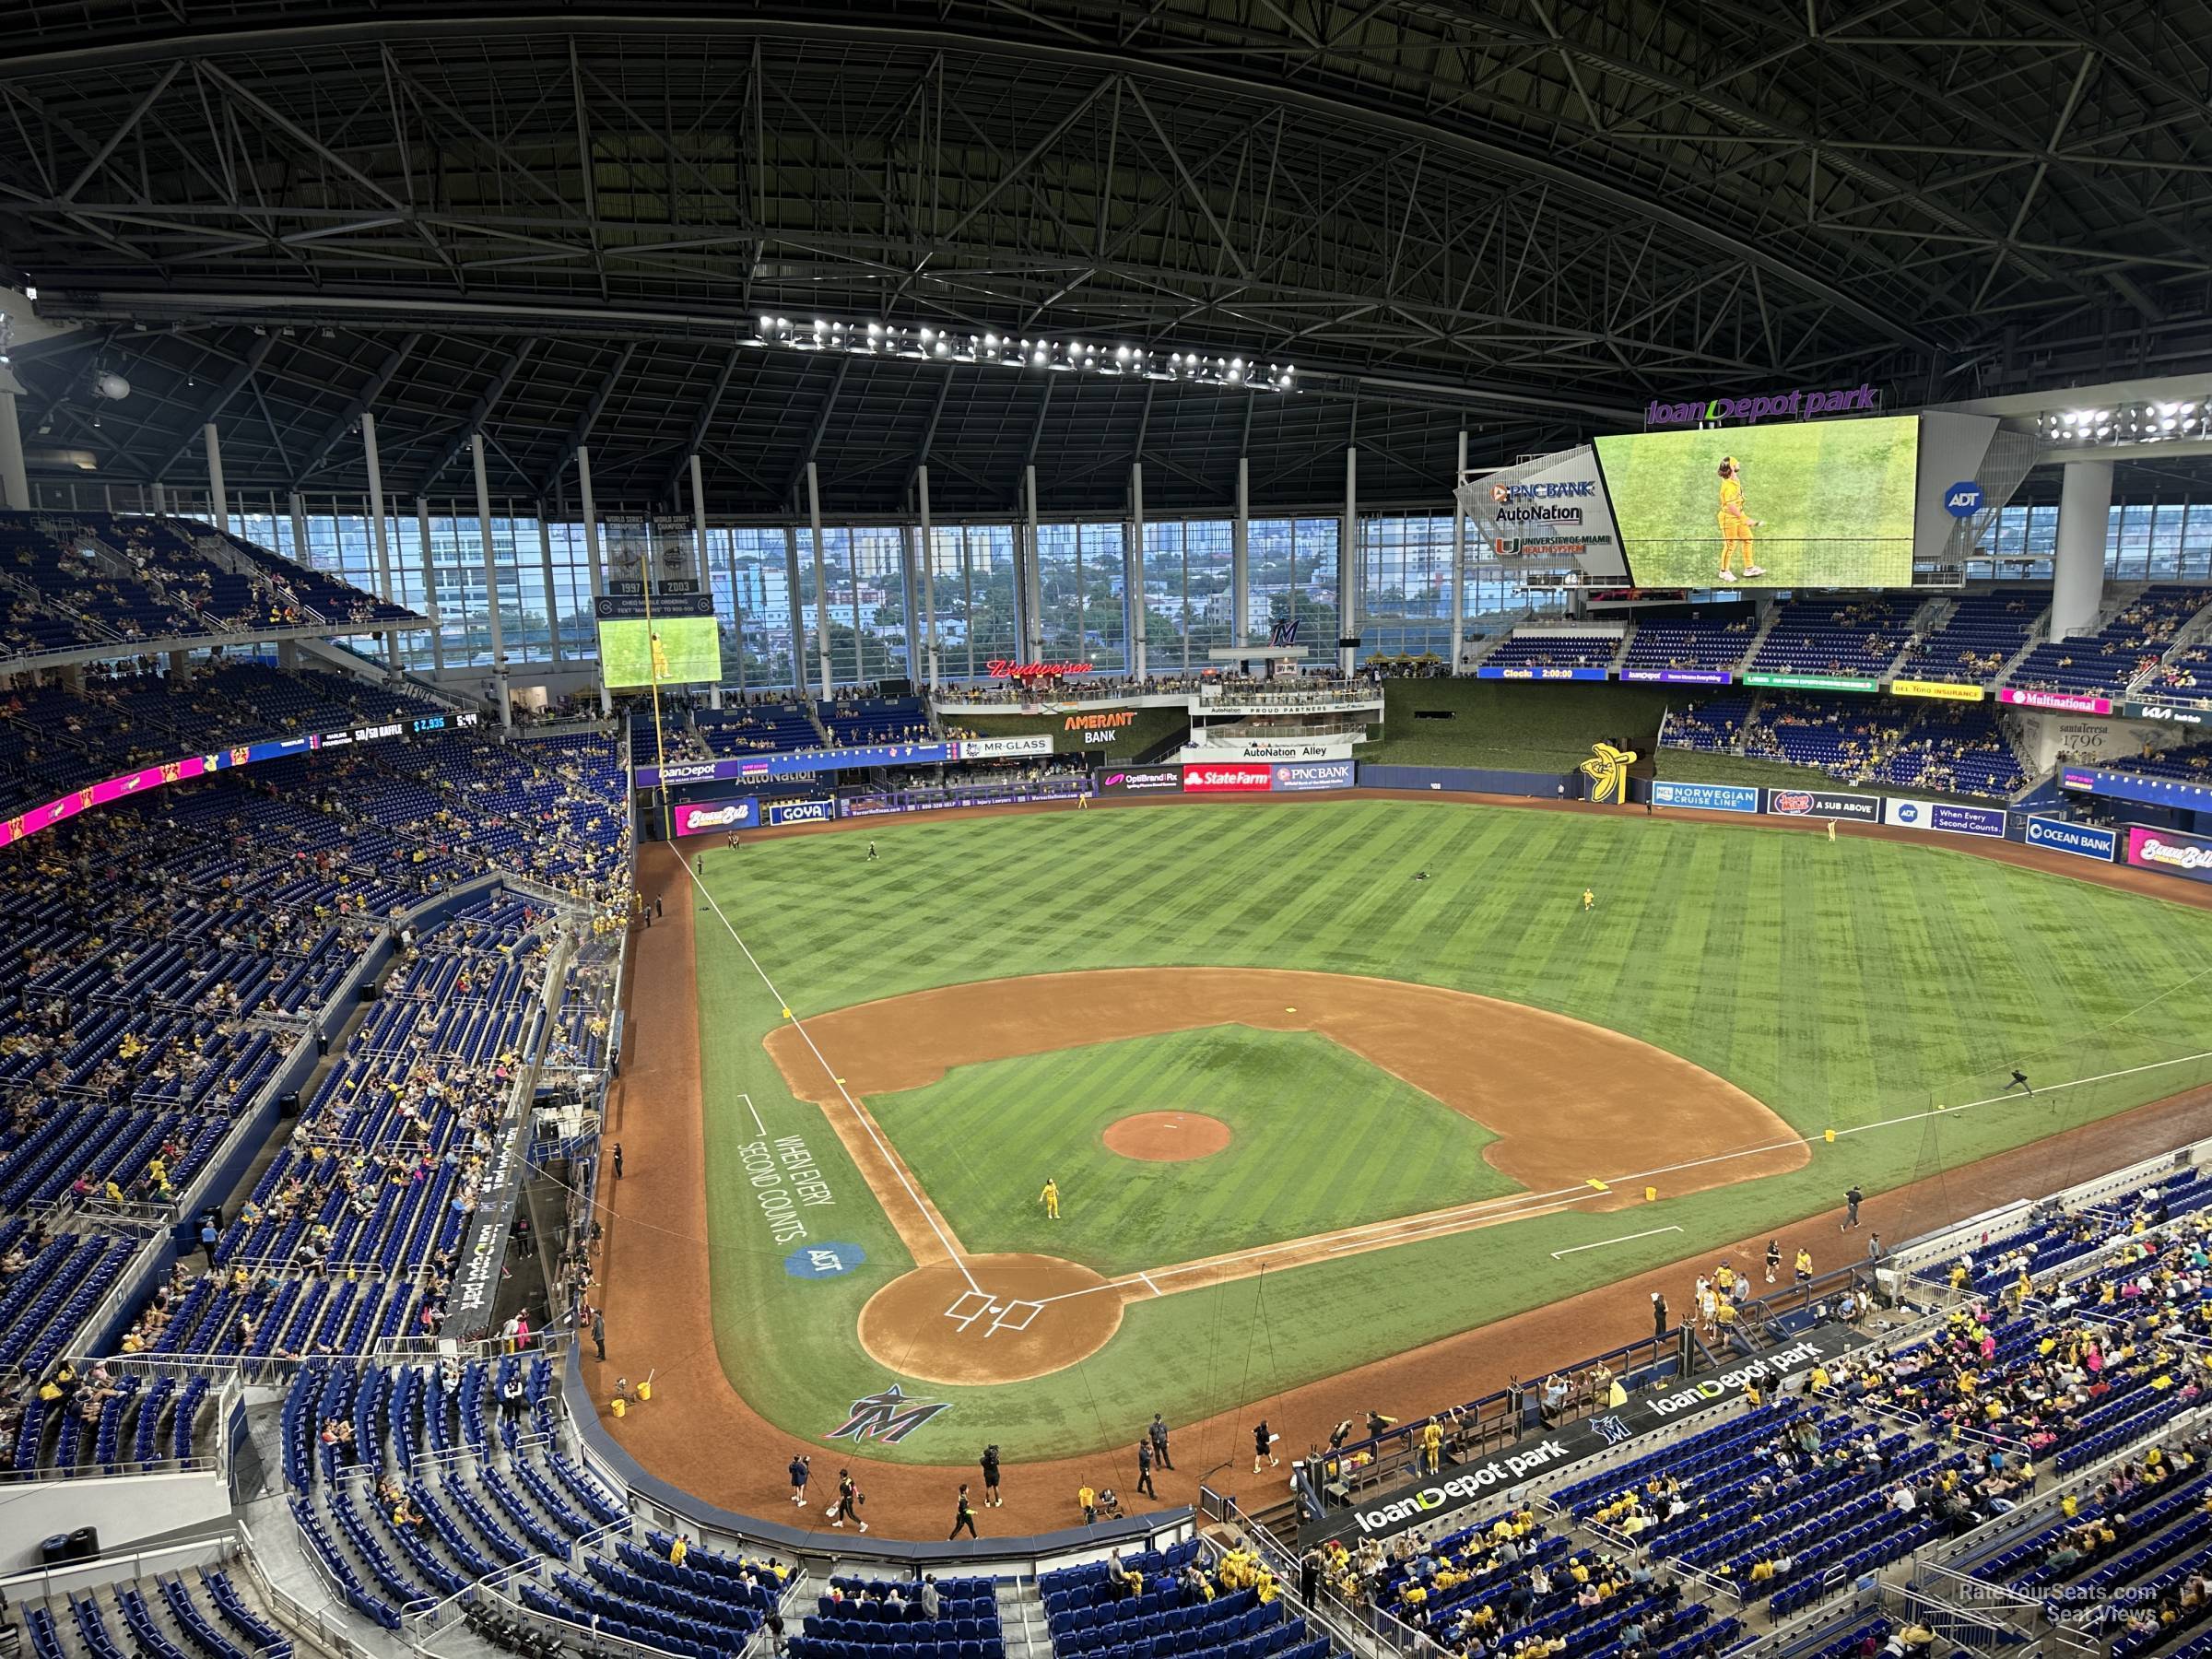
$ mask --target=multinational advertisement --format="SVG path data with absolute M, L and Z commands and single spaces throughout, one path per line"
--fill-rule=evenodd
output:
M 1920 423 L 1913 416 L 1735 429 L 1650 432 L 1596 439 L 1597 454 L 1632 578 L 1638 585 L 1903 587 L 1911 585 Z
M 2119 836 L 2115 829 L 2077 823 L 2066 819 L 2037 815 L 2026 818 L 2024 840 L 2026 844 L 2110 863 L 2115 856 Z
M 1097 788 L 1099 793 L 1110 794 L 1150 794 L 1181 793 L 1183 786 L 1183 770 L 1179 764 L 1136 768 L 1109 768 L 1098 772 Z
M 764 807 L 764 822 L 771 827 L 802 823 L 829 821 L 837 818 L 837 806 L 835 800 L 819 798 L 797 800 L 768 802 Z
M 1779 688 L 1876 693 L 1881 689 L 1877 679 L 1826 676 L 1747 672 L 1740 677 L 1744 685 Z
M 1768 788 L 1765 793 L 1765 811 L 1768 815 L 1845 819 L 1872 823 L 1880 820 L 1881 796 L 1813 789 Z
M 807 778 L 820 772 L 877 767 L 943 764 L 955 759 L 954 746 L 947 743 L 911 743 L 793 752 L 786 754 L 677 763 L 665 769 L 648 766 L 636 768 L 635 787 L 649 790 L 662 785 L 716 781 Z
M 1890 826 L 2001 839 L 2005 835 L 2008 818 L 2005 810 L 1946 803 L 1888 798 L 1884 803 L 1883 823 Z
M 2128 718 L 2189 727 L 2202 726 L 2212 720 L 2212 712 L 2204 708 L 2130 700 L 2122 705 L 2122 712 Z
M 171 784 L 194 780 L 214 772 L 312 752 L 319 752 L 398 737 L 405 733 L 475 729 L 482 717 L 476 712 L 457 712 L 403 722 L 394 722 L 235 746 L 205 754 L 187 756 L 134 770 L 81 788 L 0 821 L 0 847 L 13 844 L 88 809 L 142 795 Z
M 1706 810 L 1757 814 L 1760 807 L 1760 792 L 1758 786 L 1671 782 L 1654 782 L 1652 790 L 1652 803 L 1656 806 Z
M 2097 768 L 2069 767 L 2061 770 L 2059 780 L 2061 788 L 2086 792 L 2140 804 L 2193 810 L 2212 809 L 2212 786 L 2137 773 Z
M 2203 882 L 2212 882 L 2212 840 L 2140 825 L 2128 828 L 2125 859 L 2129 865 Z
M 1477 665 L 1476 673 L 1477 678 L 1512 680 L 1603 681 L 1608 678 L 1608 671 L 1601 666 L 1499 666 Z
M 960 759 L 974 759 L 1027 757 L 1047 755 L 1053 752 L 1053 741 L 1049 733 L 1016 736 L 961 739 L 954 746 Z
M 1298 1542 L 1305 1548 L 1336 1538 L 1383 1540 L 1415 1526 L 1424 1526 L 1477 1500 L 1503 1497 L 1534 1475 L 1553 1476 L 1562 1469 L 1629 1443 L 1683 1417 L 1740 1398 L 1747 1388 L 1759 1384 L 1769 1398 L 1778 1397 L 1793 1380 L 1865 1341 L 1847 1326 L 1824 1323 L 1792 1343 L 1677 1388 L 1634 1394 L 1628 1405 L 1562 1425 L 1557 1429 L 1378 1495 L 1300 1526 Z
M 1344 789 L 1353 787 L 1355 764 L 1348 759 L 1314 762 L 1277 764 L 1274 768 L 1273 789 L 1277 792 L 1293 792 Z
M 1979 702 L 1984 700 L 1985 692 L 1983 687 L 1947 682 L 1908 679 L 1897 679 L 1889 682 L 1888 690 L 1893 695 L 1903 697 L 1971 702 Z
M 757 798 L 747 796 L 707 801 L 679 803 L 673 807 L 675 833 L 679 838 L 700 833 L 734 832 L 757 827 L 761 820 Z
M 2065 693 L 2006 687 L 1998 690 L 1997 697 L 2000 703 L 2022 707 L 2053 710 L 2068 712 L 2105 715 L 2112 712 L 2114 705 L 2109 698 L 2100 695 Z
M 1468 520 L 1470 545 L 1480 558 L 1559 564 L 1571 561 L 1583 582 L 1612 583 L 1627 575 L 1616 527 L 1593 451 L 1586 445 L 1461 483 L 1454 493 Z
M 1735 682 L 1732 672 L 1719 670 L 1645 669 L 1622 669 L 1618 677 L 1624 682 L 1727 686 Z
M 1182 768 L 1182 789 L 1184 793 L 1265 793 L 1272 788 L 1274 769 L 1267 763 L 1210 763 L 1206 764 L 1185 764 Z

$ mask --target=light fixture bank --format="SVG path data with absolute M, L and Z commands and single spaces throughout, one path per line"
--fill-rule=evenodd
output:
M 1295 366 L 1226 356 L 1086 342 L 869 323 L 860 324 L 762 315 L 740 344 L 753 347 L 975 364 L 1101 376 L 1171 381 L 1281 393 L 1294 392 Z

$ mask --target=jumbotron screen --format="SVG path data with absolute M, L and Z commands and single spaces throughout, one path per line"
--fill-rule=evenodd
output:
M 1595 448 L 1632 581 L 1640 587 L 1758 586 L 1907 587 L 1912 580 L 1919 438 L 1918 418 L 1910 416 L 1719 429 L 1599 437 Z
M 722 674 L 719 623 L 715 617 L 655 616 L 650 623 L 642 618 L 600 618 L 597 623 L 601 670 L 606 687 L 615 689 L 700 683 L 719 683 Z

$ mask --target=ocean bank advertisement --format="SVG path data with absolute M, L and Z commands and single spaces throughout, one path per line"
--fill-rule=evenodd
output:
M 1920 424 L 1915 417 L 1892 417 L 1715 430 L 1651 432 L 1597 438 L 1596 454 L 1632 580 L 1638 586 L 1905 587 L 1912 582 Z
M 2025 844 L 2110 863 L 2115 857 L 2119 833 L 2112 828 L 2077 823 L 2066 819 L 2037 815 L 2027 818 L 2024 837 Z

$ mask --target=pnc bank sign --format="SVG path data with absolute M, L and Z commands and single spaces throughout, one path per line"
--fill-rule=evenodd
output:
M 1694 426 L 1729 420 L 1754 422 L 1764 419 L 1806 419 L 1832 415 L 1868 413 L 1880 409 L 1881 389 L 1865 382 L 1856 386 L 1818 389 L 1797 388 L 1786 392 L 1673 403 L 1654 400 L 1646 405 L 1646 429 Z

